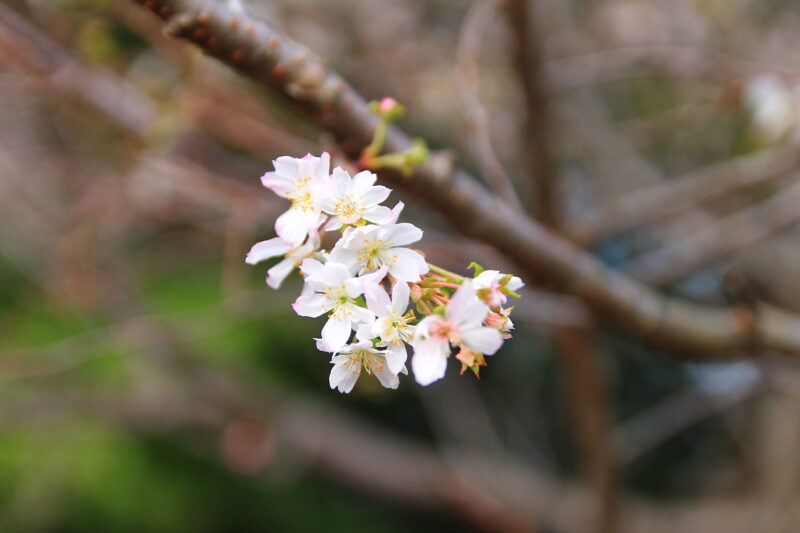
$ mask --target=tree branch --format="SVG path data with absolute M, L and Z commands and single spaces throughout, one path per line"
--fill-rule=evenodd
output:
M 525 104 L 524 115 L 520 138 L 522 143 L 532 198 L 531 202 L 535 216 L 545 224 L 554 227 L 558 224 L 558 210 L 555 186 L 555 167 L 550 148 L 549 110 L 548 110 L 541 45 L 536 32 L 533 10 L 529 9 L 530 0 L 507 0 L 506 12 L 513 36 L 513 56 L 517 73 L 520 79 Z

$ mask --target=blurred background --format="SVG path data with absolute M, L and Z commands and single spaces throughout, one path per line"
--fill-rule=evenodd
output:
M 252 243 L 269 238 L 283 205 L 258 180 L 276 156 L 335 151 L 332 140 L 275 94 L 255 86 L 184 42 L 163 37 L 161 21 L 134 2 L 103 0 L 0 0 L 0 532 L 36 532 L 479 531 L 721 531 L 798 532 L 800 372 L 792 361 L 753 348 L 739 363 L 691 363 L 621 329 L 597 324 L 580 300 L 546 291 L 532 279 L 515 313 L 516 334 L 477 379 L 450 364 L 448 378 L 424 389 L 405 378 L 396 392 L 363 378 L 350 396 L 328 390 L 329 362 L 311 341 L 321 324 L 295 316 L 290 306 L 301 286 L 296 276 L 277 292 L 264 287 L 265 268 L 243 264 Z M 528 3 L 528 34 L 543 87 L 541 131 L 554 172 L 554 205 L 559 231 L 609 265 L 672 296 L 710 305 L 737 305 L 745 317 L 764 301 L 800 312 L 800 160 L 798 156 L 800 7 L 787 0 L 545 0 Z M 510 1 L 472 0 L 247 0 L 245 8 L 321 55 L 368 99 L 393 96 L 407 107 L 402 126 L 477 175 L 504 174 L 524 193 L 530 138 L 522 134 L 527 101 L 518 66 L 520 29 Z M 436 262 L 461 273 L 470 261 L 511 272 L 515 268 L 488 247 L 462 239 L 437 217 L 396 192 L 408 204 L 404 216 L 427 232 L 420 248 Z

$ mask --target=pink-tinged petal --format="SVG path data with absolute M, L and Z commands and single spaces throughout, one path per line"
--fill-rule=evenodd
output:
M 412 358 L 411 365 L 416 380 L 421 386 L 426 386 L 444 377 L 447 365 L 447 356 L 449 352 L 449 344 L 445 341 L 434 339 L 423 341 L 414 344 L 414 354 Z
M 386 241 L 393 246 L 404 246 L 418 241 L 422 238 L 423 234 L 422 230 L 410 223 L 401 223 L 386 227 Z
M 465 279 L 448 304 L 445 312 L 445 316 L 460 326 L 479 325 L 489 312 L 489 308 L 478 299 L 475 293 L 471 280 Z
M 333 351 L 338 351 L 346 345 L 352 331 L 350 320 L 337 320 L 333 318 L 330 318 L 323 327 L 321 334 L 322 338 Z
M 320 316 L 326 312 L 325 299 L 322 294 L 308 294 L 306 295 L 302 295 L 296 299 L 292 306 L 295 312 L 300 316 L 314 318 Z
M 259 242 L 252 246 L 246 257 L 246 263 L 252 265 L 270 258 L 285 255 L 292 247 L 280 238 L 277 237 L 269 240 Z
M 422 274 L 428 272 L 429 268 L 424 258 L 418 253 L 406 248 L 395 248 L 386 252 L 395 256 L 395 262 L 389 267 L 389 272 L 396 280 L 404 282 L 416 282 L 420 280 Z
M 378 205 L 365 210 L 363 214 L 364 219 L 375 224 L 383 225 L 392 223 L 394 216 L 391 210 L 387 207 Z
M 287 276 L 295 269 L 295 261 L 287 258 L 281 261 L 268 270 L 266 281 L 268 286 L 274 289 L 278 289 Z
M 499 349 L 503 342 L 501 334 L 497 329 L 486 327 L 478 327 L 462 330 L 461 333 L 462 341 L 468 348 L 476 352 L 482 353 L 486 355 L 493 355 Z
M 395 224 L 397 221 L 404 208 L 404 203 L 400 200 L 392 210 L 392 217 L 388 224 Z
M 320 338 L 315 338 L 314 341 L 315 339 L 316 346 L 319 351 L 331 353 L 333 352 L 324 340 Z
M 286 198 L 289 192 L 295 188 L 295 183 L 293 179 L 285 175 L 274 172 L 268 172 L 261 177 L 261 182 L 263 186 L 273 191 L 277 195 L 281 197 Z
M 379 204 L 386 200 L 391 192 L 391 189 L 383 186 L 376 186 L 368 188 L 362 195 L 362 198 L 366 205 L 374 205 Z
M 388 368 L 393 374 L 398 374 L 403 370 L 407 357 L 407 350 L 404 343 L 398 344 L 391 344 L 386 348 L 385 355 Z
M 377 179 L 377 177 L 374 173 L 365 170 L 358 173 L 353 177 L 350 187 L 350 192 L 354 195 L 360 196 L 368 192 Z M 386 197 L 388 196 L 389 190 L 387 189 Z M 386 189 L 384 186 L 380 188 Z M 382 199 L 377 202 L 383 201 Z
M 364 294 L 368 309 L 379 316 L 385 316 L 391 303 L 389 296 L 381 286 L 373 283 L 364 283 Z
M 409 303 L 410 289 L 409 284 L 402 282 L 397 282 L 393 288 L 392 292 L 391 305 L 392 310 L 399 315 L 403 315 L 407 309 Z

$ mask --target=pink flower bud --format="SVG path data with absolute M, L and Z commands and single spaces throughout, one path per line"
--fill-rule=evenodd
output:
M 397 101 L 393 98 L 389 97 L 385 97 L 380 101 L 379 108 L 379 112 L 384 115 L 389 113 L 398 105 Z

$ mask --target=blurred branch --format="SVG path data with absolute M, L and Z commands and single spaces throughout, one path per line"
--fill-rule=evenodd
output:
M 548 62 L 547 69 L 555 87 L 562 91 L 574 90 L 588 85 L 632 76 L 631 67 L 654 66 L 664 71 L 670 76 L 694 81 L 702 79 L 714 84 L 718 84 L 767 73 L 781 77 L 790 81 L 798 77 L 799 72 L 783 66 L 769 65 L 761 61 L 752 61 L 744 60 L 729 54 L 720 53 L 693 46 L 684 46 L 665 44 L 655 44 L 614 48 L 587 53 Z
M 778 192 L 768 199 L 733 214 L 721 218 L 678 241 L 629 263 L 624 270 L 634 277 L 650 284 L 665 285 L 678 280 L 699 269 L 734 253 L 752 246 L 772 234 L 800 220 L 800 181 L 787 188 Z
M 556 170 L 551 151 L 550 115 L 548 109 L 548 97 L 546 88 L 542 54 L 542 44 L 536 25 L 534 9 L 530 9 L 531 0 L 506 0 L 505 10 L 513 37 L 513 56 L 517 74 L 520 80 L 525 104 L 524 117 L 520 134 L 532 198 L 531 203 L 536 217 L 546 225 L 556 227 L 559 215 L 555 184 Z
M 590 243 L 602 238 L 611 233 L 633 228 L 670 216 L 679 214 L 707 201 L 728 195 L 743 189 L 764 185 L 800 168 L 800 152 L 792 145 L 741 157 L 697 170 L 676 178 L 624 195 L 596 212 L 588 215 L 585 220 L 575 222 L 569 233 L 577 242 Z
M 4 61 L 32 74 L 40 76 L 43 83 L 104 114 L 120 127 L 133 133 L 138 137 L 146 137 L 157 118 L 157 110 L 130 85 L 111 75 L 85 67 L 55 44 L 41 36 L 35 28 L 0 2 L 0 56 Z
M 609 437 L 610 416 L 608 392 L 597 351 L 593 325 L 589 324 L 578 327 L 564 327 L 554 329 L 554 341 L 566 378 L 567 403 L 570 408 L 573 438 L 578 456 L 595 500 L 593 504 L 594 512 L 582 529 L 599 533 L 611 533 L 617 530 L 617 523 L 619 516 L 618 488 L 616 484 L 616 465 Z
M 497 157 L 492 145 L 490 127 L 487 111 L 480 98 L 480 70 L 479 65 L 481 46 L 486 32 L 494 18 L 497 7 L 498 0 L 476 0 L 466 16 L 460 31 L 456 55 L 458 70 L 461 81 L 459 85 L 460 93 L 472 132 L 468 137 L 477 155 L 482 174 L 487 177 L 496 193 L 511 205 L 520 208 L 520 203 L 512 182 Z
M 490 243 L 517 263 L 530 277 L 540 275 L 580 297 L 605 316 L 645 338 L 685 349 L 681 356 L 729 357 L 756 343 L 777 351 L 800 354 L 800 319 L 785 312 L 765 307 L 756 320 L 743 322 L 739 313 L 732 309 L 712 309 L 665 298 L 627 277 L 613 273 L 594 258 L 580 251 L 521 213 L 493 197 L 470 176 L 462 170 L 446 171 L 429 165 L 408 179 L 390 171 L 380 172 L 383 180 L 420 198 L 443 215 L 464 234 Z M 370 141 L 377 120 L 362 97 L 319 58 L 262 22 L 215 2 L 191 0 L 144 0 L 148 7 L 166 20 L 166 31 L 171 35 L 192 40 L 207 52 L 261 83 L 278 91 L 304 112 L 317 119 L 322 127 L 336 136 L 345 152 L 355 158 Z M 411 147 L 411 139 L 397 129 L 391 129 L 387 138 L 386 149 L 390 152 L 398 152 Z

